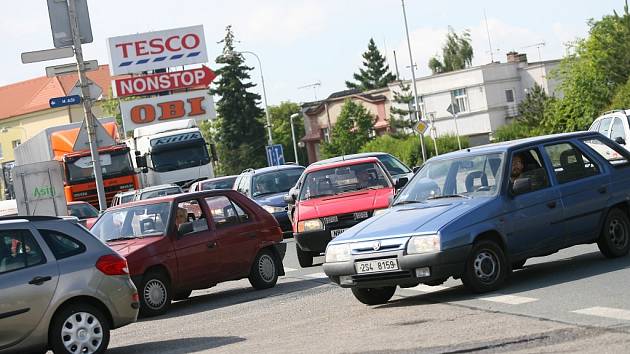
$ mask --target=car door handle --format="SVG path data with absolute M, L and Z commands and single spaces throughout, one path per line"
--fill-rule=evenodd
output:
M 606 186 L 602 186 L 597 189 L 597 190 L 600 194 L 604 194 L 607 193 L 607 188 Z
M 43 283 L 51 280 L 53 278 L 50 276 L 35 276 L 30 282 L 29 280 L 29 284 L 34 285 L 39 285 L 43 284 Z
M 217 246 L 217 242 L 215 241 L 211 241 L 213 242 L 209 242 L 207 245 L 208 248 L 211 249 L 216 247 Z
M 556 201 L 552 201 L 547 203 L 547 207 L 551 209 L 555 208 L 557 204 L 556 205 Z

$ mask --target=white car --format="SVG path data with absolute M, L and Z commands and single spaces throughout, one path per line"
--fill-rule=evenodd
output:
M 630 123 L 629 125 L 630 110 L 613 110 L 605 113 L 594 121 L 590 126 L 589 131 L 597 131 L 624 147 L 626 150 L 630 151 L 630 144 L 627 142 L 630 137 Z

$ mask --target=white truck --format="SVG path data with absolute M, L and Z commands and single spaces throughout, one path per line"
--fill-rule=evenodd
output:
M 63 216 L 67 215 L 67 206 L 64 191 L 64 175 L 62 163 L 59 161 L 53 160 L 15 166 L 11 171 L 13 180 L 18 214 L 26 216 L 40 215 L 55 216 Z
M 186 190 L 193 183 L 198 180 L 210 178 L 214 176 L 211 158 L 207 145 L 194 119 L 185 119 L 160 123 L 134 129 L 132 138 L 125 141 L 135 155 L 136 168 L 141 170 L 140 180 L 143 187 L 153 186 L 163 184 L 177 184 Z

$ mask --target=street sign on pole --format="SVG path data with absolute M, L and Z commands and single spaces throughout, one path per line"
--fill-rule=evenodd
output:
M 98 99 L 102 94 L 102 88 L 89 79 L 86 79 L 87 85 L 88 85 L 89 95 L 91 99 Z M 70 91 L 70 95 L 78 95 L 83 96 L 81 85 L 81 81 L 79 80 Z
M 47 77 L 52 77 L 70 74 L 77 74 L 78 70 L 76 63 L 69 63 L 67 64 L 58 65 L 54 66 L 46 67 L 46 73 Z M 97 60 L 91 60 L 85 62 L 85 71 L 94 71 L 98 69 L 98 64 Z
M 188 70 L 162 73 L 124 78 L 115 80 L 116 97 L 121 97 L 137 95 L 144 95 L 159 92 L 176 90 L 180 89 L 206 87 L 213 81 L 216 75 L 212 70 L 202 65 L 202 67 Z
M 274 166 L 283 165 L 285 162 L 283 151 L 283 146 L 280 144 L 273 144 L 275 145 L 266 146 L 266 150 L 268 163 L 268 166 Z
M 44 61 L 53 60 L 71 57 L 75 55 L 74 51 L 72 47 L 67 47 L 63 48 L 58 48 L 41 50 L 37 51 L 27 52 L 21 53 L 21 61 L 25 64 Z
M 49 16 L 54 44 L 55 48 L 70 47 L 74 45 L 72 34 L 68 3 L 68 0 L 47 0 Z M 93 40 L 89 15 L 87 0 L 75 0 L 76 20 L 78 23 L 78 34 L 80 39 L 80 43 L 91 43 Z
M 82 102 L 81 96 L 77 95 L 72 95 L 68 96 L 54 98 L 49 99 L 49 107 L 54 108 L 72 105 L 79 104 Z
M 419 134 L 421 135 L 425 133 L 427 129 L 428 126 L 424 121 L 420 120 L 414 124 L 413 129 L 415 131 Z
M 460 150 L 462 149 L 460 137 L 458 127 L 457 120 L 457 116 L 460 111 L 460 109 L 457 103 L 453 102 L 447 107 L 447 111 L 452 114 L 454 122 L 458 144 L 458 146 Z

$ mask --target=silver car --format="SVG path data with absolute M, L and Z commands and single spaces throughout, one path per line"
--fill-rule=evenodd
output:
M 129 276 L 126 260 L 95 237 L 75 221 L 52 217 L 39 216 L 23 217 L 0 217 L 0 352 L 41 352 L 51 348 L 55 353 L 103 353 L 108 346 L 110 330 L 132 323 L 137 319 L 139 304 L 138 293 Z

